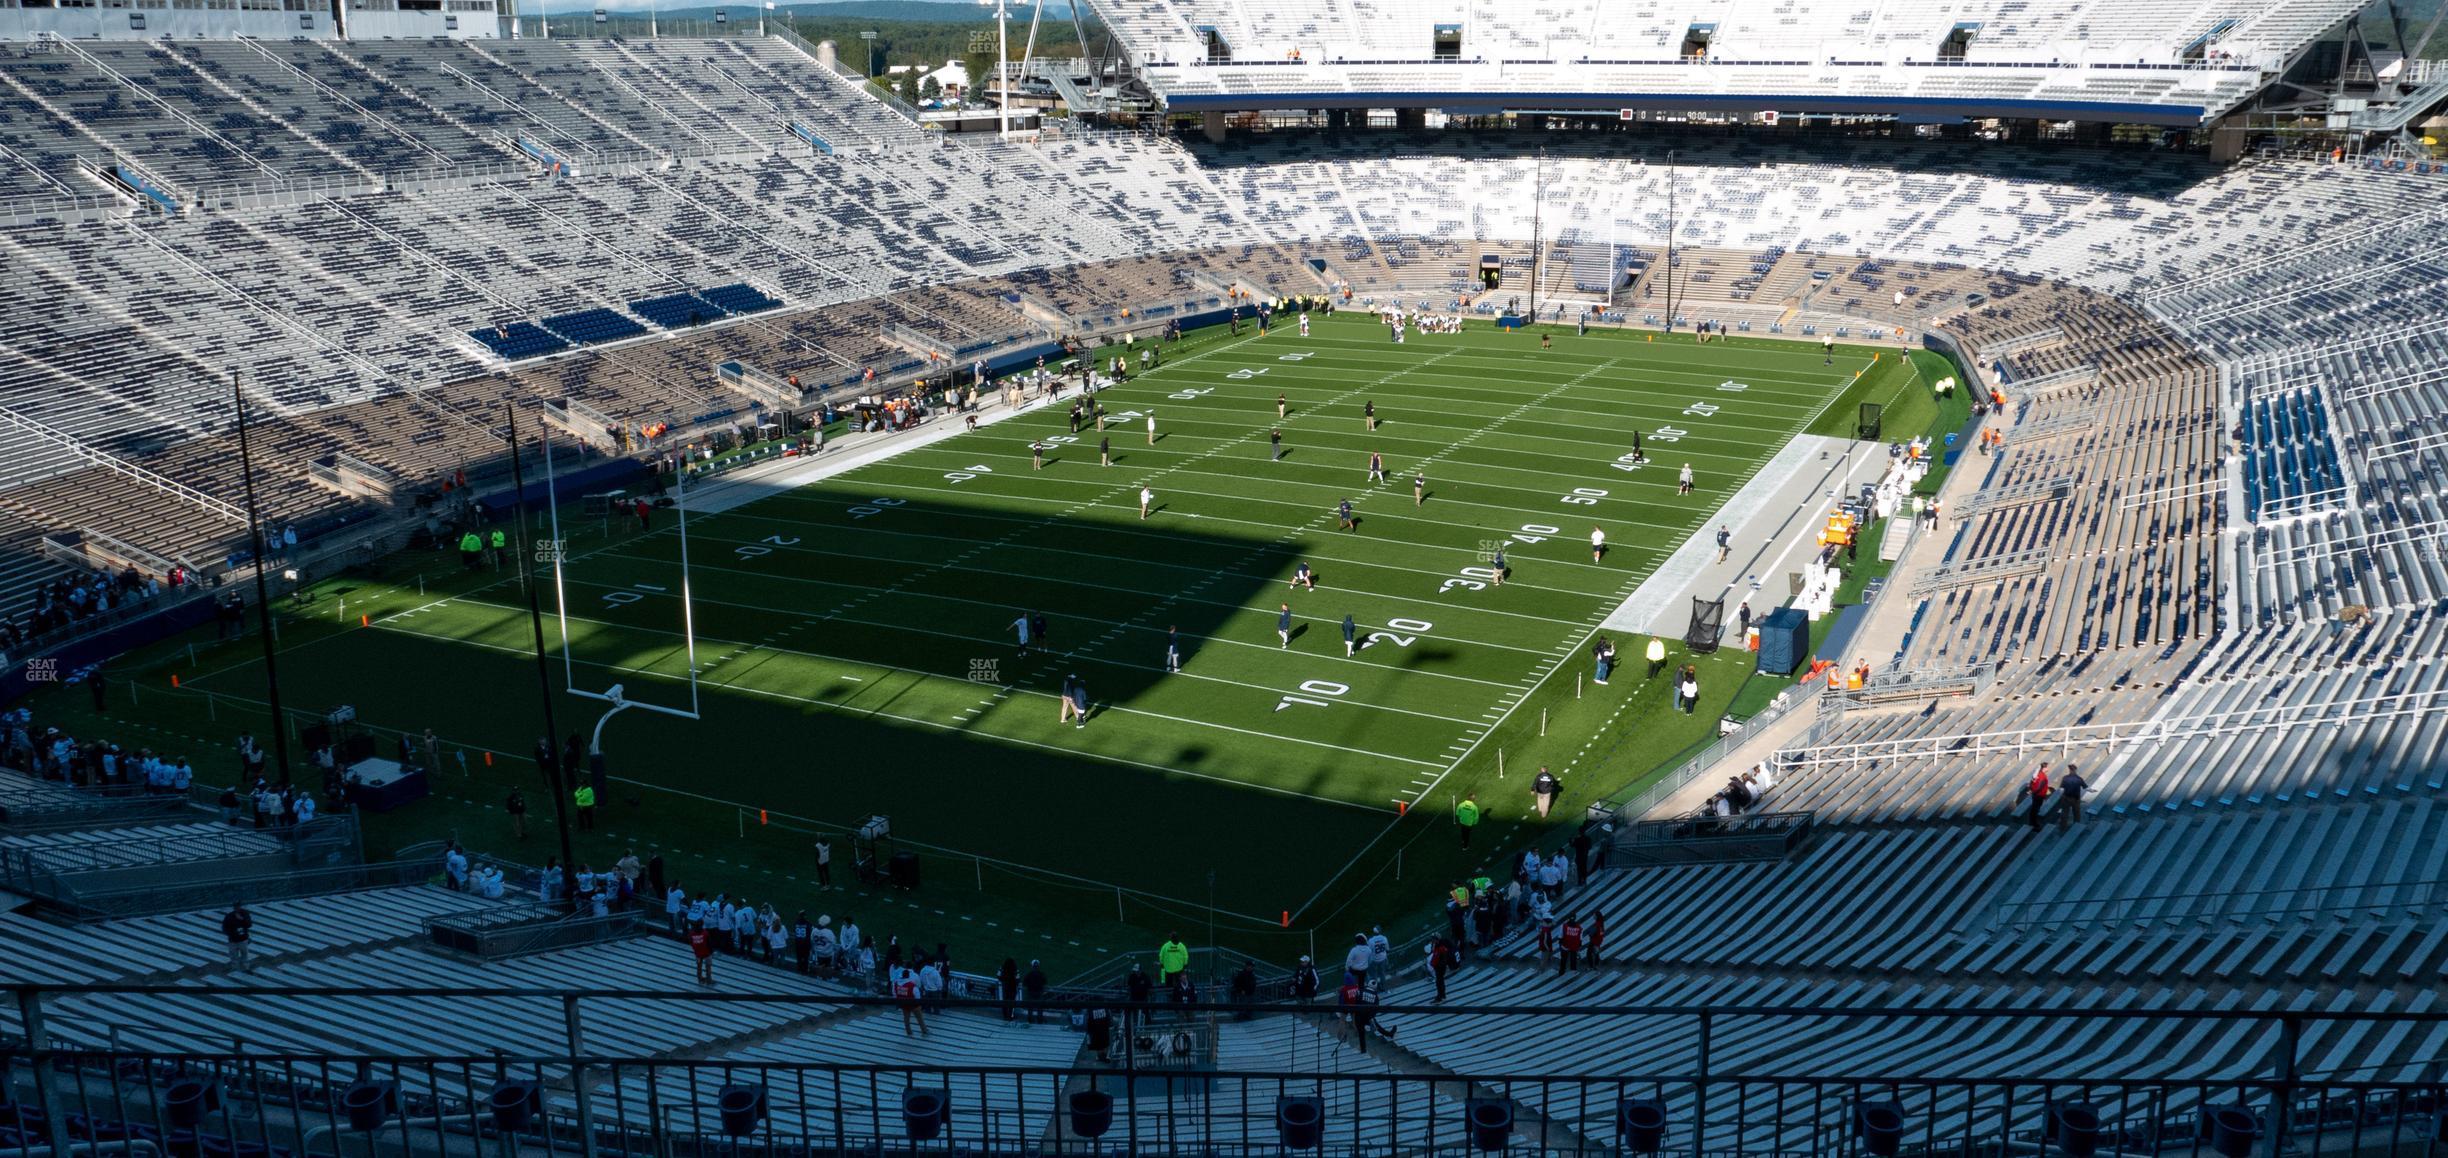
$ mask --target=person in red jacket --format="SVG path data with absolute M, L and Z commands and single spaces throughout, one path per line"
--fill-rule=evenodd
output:
M 2023 791 L 2029 803 L 2028 816 L 2031 829 L 2036 832 L 2040 829 L 2043 806 L 2051 793 L 2051 786 L 2048 763 L 2043 762 Z
M 1584 948 L 1584 928 L 1577 917 L 1566 917 L 1559 930 L 1559 947 L 1558 974 L 1566 973 L 1575 968 Z
M 713 955 L 713 943 L 710 935 L 701 921 L 691 922 L 686 938 L 695 962 L 697 983 L 708 986 L 714 985 L 712 961 Z
M 1599 963 L 1602 942 L 1605 934 L 1605 921 L 1602 910 L 1594 909 L 1584 929 L 1584 966 L 1593 967 Z

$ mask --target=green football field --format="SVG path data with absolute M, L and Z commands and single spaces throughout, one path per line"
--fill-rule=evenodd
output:
M 790 867 L 811 835 L 882 813 L 935 880 L 1028 879 L 1059 915 L 1068 889 L 1088 914 L 1139 924 L 1213 908 L 1240 929 L 1311 925 L 1403 872 L 1432 878 L 1487 857 L 1452 847 L 1450 804 L 1469 790 L 1491 803 L 1493 839 L 1529 824 L 1527 778 L 1543 762 L 1565 773 L 1571 814 L 1701 737 L 1747 667 L 1732 654 L 1705 659 L 1702 711 L 1682 716 L 1633 661 L 1607 689 L 1581 683 L 1595 626 L 1680 544 L 1713 531 L 1716 507 L 1795 433 L 1850 431 L 1855 403 L 1925 397 L 1896 353 L 1746 338 L 1708 343 L 1629 332 L 1501 333 L 1487 326 L 1395 344 L 1374 320 L 1347 315 L 1294 331 L 1194 339 L 1159 370 L 1098 394 L 1111 428 L 1069 433 L 1068 400 L 687 523 L 700 720 L 629 711 L 605 729 L 621 840 L 734 841 L 740 866 Z M 538 683 L 524 593 L 512 577 L 452 577 L 457 561 L 424 559 L 324 585 L 313 630 L 285 633 L 280 676 L 294 708 L 350 701 L 364 720 L 500 753 L 429 809 L 487 802 L 534 742 Z M 564 511 L 569 677 L 580 689 L 622 683 L 633 701 L 689 704 L 678 526 L 665 515 L 646 533 Z M 260 696 L 261 664 L 240 651 L 189 673 L 185 688 Z M 1092 697 L 1085 726 L 1061 722 L 1057 690 L 1076 674 Z M 603 704 L 560 696 L 560 731 L 590 729 Z M 544 589 L 554 685 L 565 678 L 550 587 Z M 1035 612 L 1048 636 L 1023 652 L 1012 623 Z M 1383 455 L 1387 481 L 1365 478 L 1370 453 Z M 1179 639 L 1181 670 L 1166 671 L 1167 639 Z M 1341 623 L 1349 615 L 1360 646 L 1347 656 Z M 1277 634 L 1283 604 L 1294 619 L 1288 648 Z M 1591 529 L 1604 529 L 1609 551 L 1592 560 Z M 1698 493 L 1676 495 L 1687 462 Z M 1289 585 L 1305 563 L 1315 589 Z M 1628 461 L 1637 434 L 1649 463 Z

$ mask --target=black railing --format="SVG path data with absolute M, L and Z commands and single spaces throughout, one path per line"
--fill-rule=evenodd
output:
M 980 1153 L 1271 1152 L 1288 1138 L 1337 1153 L 1606 1153 L 1990 1156 L 2040 1152 L 2255 1155 L 2419 1153 L 2443 1139 L 2440 1056 L 2424 1049 L 2364 1052 L 2349 1069 L 2305 1071 L 2307 1036 L 2407 1043 L 2438 1040 L 2448 1013 L 2006 1008 L 1373 1006 L 1374 1017 L 1405 1032 L 1377 1049 L 1436 1033 L 1429 1018 L 1505 1034 L 1539 1021 L 1595 1033 L 1538 1072 L 1439 1065 L 1356 1066 L 1354 1029 L 1335 1007 L 1201 1005 L 1179 1010 L 1105 1004 L 1113 1029 L 1108 1055 L 1060 1065 L 1003 1063 L 994 1003 L 944 1002 L 925 1016 L 980 1055 L 973 1064 L 908 1064 L 878 1043 L 875 1057 L 806 1061 L 771 1048 L 731 1059 L 592 1055 L 584 1049 L 586 1017 L 641 1016 L 636 1001 L 784 1004 L 817 1047 L 848 1018 L 899 1018 L 889 999 L 723 992 L 10 985 L 25 1035 L 0 1043 L 9 1099 L 0 1124 L 21 1146 L 140 1138 L 168 1151 L 346 1153 L 355 1145 L 480 1156 L 517 1145 L 590 1154 L 802 1153 L 961 1148 Z M 374 998 L 420 998 L 438 1022 L 470 999 L 536 1000 L 565 1023 L 568 1048 L 398 1056 L 220 1048 L 151 1052 L 62 1045 L 46 1026 L 50 1004 L 109 993 L 116 1017 L 150 1036 L 173 1031 L 145 1022 L 153 1005 L 274 997 L 301 1019 L 318 1016 L 320 997 L 375 1011 Z M 1889 1066 L 1787 1049 L 1839 1031 L 1877 1033 L 1880 1047 L 1994 1042 L 1988 1060 Z M 1232 1063 L 1184 1069 L 1159 1064 L 1160 1040 L 1188 1023 L 1257 1034 Z M 2147 1057 L 2072 1045 L 2153 1028 L 2220 1046 Z M 1060 1035 L 1095 1003 L 1063 1003 L 1041 1010 L 1054 1025 L 1002 1033 Z M 690 1010 L 648 1006 L 684 1040 Z M 1965 1056 L 1927 1048 L 1898 1048 L 1897 1057 Z M 1731 1068 L 1711 1055 L 1754 1059 Z
M 1814 822 L 1814 813 L 1807 811 L 1738 814 L 1721 818 L 1705 812 L 1681 818 L 1640 822 L 1620 827 L 1613 850 L 1620 863 L 1685 863 L 1783 859 L 1792 852 L 1807 835 Z
M 136 826 L 154 822 L 193 819 L 184 793 L 148 791 L 142 784 L 99 787 L 72 786 L 51 781 L 0 787 L 0 830 L 23 833 L 75 828 Z
M 120 917 L 222 904 L 232 900 L 295 895 L 297 874 L 355 866 L 362 850 L 355 816 L 326 814 L 303 824 L 264 829 L 217 827 L 193 831 L 135 829 L 111 840 L 0 849 L 0 888 L 42 900 L 83 919 Z
M 601 916 L 571 912 L 569 906 L 558 902 L 532 902 L 483 908 L 428 917 L 421 922 L 426 937 L 435 947 L 483 959 L 496 959 L 576 947 L 633 936 L 646 916 L 639 908 L 620 909 Z

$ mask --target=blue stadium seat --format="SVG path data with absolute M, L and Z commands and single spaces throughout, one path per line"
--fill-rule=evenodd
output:
M 482 328 L 469 331 L 470 335 L 505 359 L 514 361 L 550 353 L 567 348 L 570 343 L 530 322 L 513 320 L 497 328 Z
M 692 294 L 682 293 L 632 301 L 627 304 L 630 311 L 665 329 L 677 329 L 705 323 L 725 316 L 727 311 Z
M 542 326 L 574 344 L 583 345 L 614 341 L 647 333 L 646 327 L 635 320 L 615 311 L 599 308 L 542 319 Z
M 744 283 L 733 283 L 700 291 L 697 296 L 730 313 L 749 313 L 779 307 L 779 301 Z

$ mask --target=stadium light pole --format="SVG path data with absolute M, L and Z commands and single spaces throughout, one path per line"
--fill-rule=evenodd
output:
M 1530 264 L 1531 284 L 1529 290 L 1529 323 L 1536 324 L 1538 309 L 1538 293 L 1541 281 L 1541 260 L 1543 248 L 1542 217 L 1545 193 L 1544 174 L 1544 150 L 1543 145 L 1538 152 L 1534 169 L 1534 237 Z
M 1009 75 L 1008 44 L 1008 7 L 1011 0 L 980 0 L 980 4 L 991 3 L 995 9 L 998 29 L 998 49 L 996 75 L 999 90 L 998 139 L 1008 139 L 1010 131 L 1010 97 L 1011 81 Z
M 1667 177 L 1669 201 L 1669 211 L 1666 238 L 1666 299 L 1665 330 L 1669 333 L 1674 332 L 1675 324 L 1673 297 L 1675 222 L 1675 151 L 1670 149 L 1667 154 Z
M 274 767 L 280 783 L 286 785 L 290 779 L 285 736 L 285 719 L 280 696 L 276 667 L 276 651 L 266 573 L 269 563 L 261 519 L 257 510 L 257 499 L 248 440 L 248 425 L 240 371 L 233 367 L 230 372 L 251 547 L 254 557 L 259 620 L 264 650 L 268 706 L 271 714 Z
M 514 485 L 514 510 L 521 582 L 527 593 L 545 729 L 544 753 L 552 753 L 558 732 L 553 709 L 553 693 L 544 638 L 539 589 L 532 572 L 533 551 L 529 550 L 521 444 L 516 424 L 516 403 L 505 403 Z M 572 788 L 561 775 L 561 762 L 555 759 L 547 776 L 553 801 L 561 855 L 563 903 L 573 906 L 577 903 L 574 854 L 568 810 Z M 555 540 L 548 547 L 558 554 L 563 546 Z

